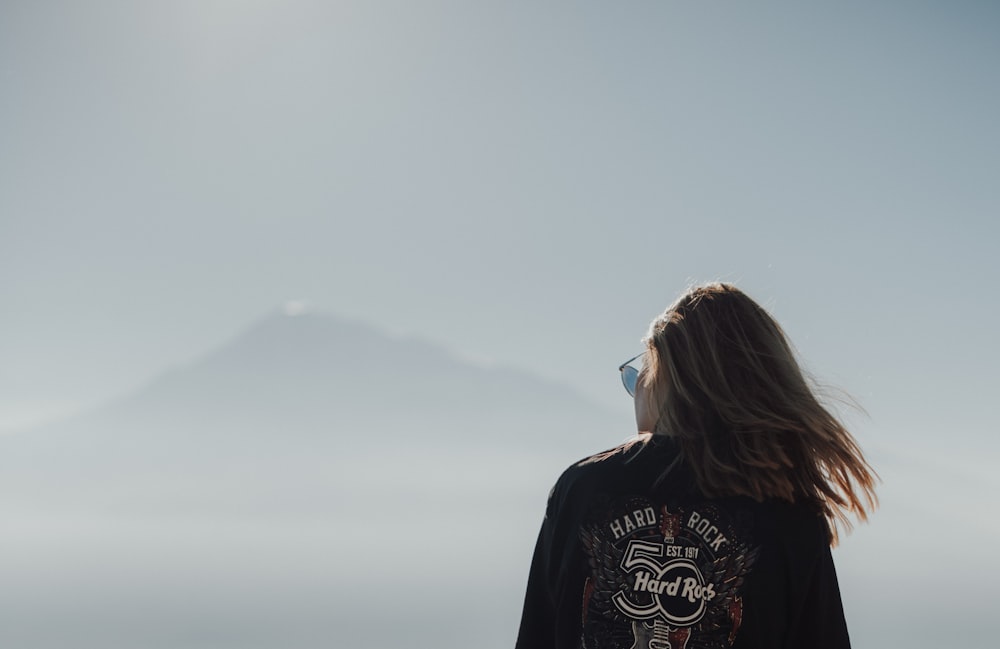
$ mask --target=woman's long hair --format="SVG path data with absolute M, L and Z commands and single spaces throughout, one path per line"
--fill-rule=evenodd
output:
M 653 323 L 646 338 L 647 352 L 642 378 L 659 416 L 654 433 L 675 437 L 701 491 L 710 497 L 742 495 L 759 500 L 770 498 L 813 503 L 828 520 L 832 544 L 837 544 L 837 523 L 850 530 L 850 513 L 864 521 L 877 504 L 874 488 L 877 477 L 850 433 L 819 401 L 806 379 L 780 326 L 762 307 L 733 285 L 715 283 L 690 289 Z

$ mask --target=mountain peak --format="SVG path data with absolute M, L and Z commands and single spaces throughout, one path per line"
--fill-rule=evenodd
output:
M 288 317 L 295 317 L 312 312 L 312 306 L 303 301 L 299 300 L 289 300 L 284 303 L 281 308 L 281 312 Z

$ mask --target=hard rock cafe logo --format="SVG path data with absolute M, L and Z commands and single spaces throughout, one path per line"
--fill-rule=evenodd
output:
M 691 559 L 675 558 L 662 561 L 665 553 L 665 545 L 638 540 L 631 540 L 620 566 L 630 575 L 630 593 L 623 588 L 613 595 L 612 601 L 621 612 L 635 620 L 646 620 L 659 617 L 672 626 L 689 626 L 697 623 L 704 615 L 707 603 L 715 598 L 716 594 L 713 584 L 707 583 L 698 566 Z
M 664 506 L 654 507 L 640 500 L 632 500 L 618 510 L 617 516 L 595 524 L 584 535 L 584 547 L 592 559 L 593 574 L 585 590 L 584 607 L 597 615 L 587 637 L 608 639 L 614 625 L 630 624 L 634 642 L 631 649 L 685 649 L 696 636 L 701 646 L 714 648 L 731 646 L 742 621 L 741 585 L 755 558 L 758 550 L 750 550 L 746 542 L 711 505 L 672 510 Z

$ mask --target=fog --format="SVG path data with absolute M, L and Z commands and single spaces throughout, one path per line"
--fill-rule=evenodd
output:
M 23 647 L 233 647 L 390 646 L 403 642 L 424 646 L 470 646 L 469 633 L 477 635 L 476 647 L 512 644 L 527 561 L 548 490 L 562 466 L 590 450 L 616 419 L 571 390 L 513 370 L 477 368 L 421 341 L 394 341 L 380 332 L 324 315 L 287 316 L 274 313 L 214 353 L 84 417 L 0 438 L 3 448 L 4 550 L 0 574 L 6 585 L 1 614 L 5 637 Z M 418 375 L 435 383 L 436 401 L 413 382 Z M 378 370 L 366 376 L 358 368 L 359 356 Z
M 375 329 L 322 314 L 273 315 L 261 319 L 220 349 L 86 416 L 1 438 L 4 456 L 0 615 L 5 640 L 19 647 L 388 647 L 397 645 L 500 648 L 513 644 L 530 556 L 549 486 L 568 463 L 624 439 L 631 423 L 568 389 L 515 370 L 484 369 L 458 360 L 446 350 L 420 341 L 393 340 Z M 959 637 L 966 647 L 987 647 L 994 594 L 982 577 L 1000 568 L 992 549 L 1000 538 L 1000 527 L 990 515 L 997 479 L 968 469 L 959 455 L 952 466 L 873 448 L 872 456 L 886 482 L 872 526 L 861 526 L 836 550 L 846 608 L 856 646 L 934 646 Z M 456 402 L 444 388 L 436 401 L 406 388 L 421 372 L 436 376 L 436 387 L 462 385 L 465 398 Z M 376 394 L 344 378 L 357 376 L 353 360 L 360 354 L 381 371 Z
M 776 316 L 812 374 L 858 401 L 861 411 L 833 401 L 882 477 L 881 508 L 834 551 L 855 647 L 993 647 L 1000 448 L 995 409 L 1000 348 L 996 343 L 1000 178 L 1000 7 L 988 2 L 680 3 L 245 0 L 109 0 L 0 2 L 0 566 L 0 644 L 23 648 L 509 647 L 513 642 L 530 554 L 549 489 L 566 465 L 627 438 L 634 425 L 616 367 L 637 352 L 647 324 L 691 282 L 735 282 Z

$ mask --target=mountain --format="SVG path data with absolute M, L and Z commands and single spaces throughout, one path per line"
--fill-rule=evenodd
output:
M 117 416 L 203 416 L 246 425 L 248 432 L 266 434 L 293 424 L 315 432 L 330 426 L 380 429 L 416 426 L 427 428 L 428 423 L 463 423 L 463 428 L 490 428 L 500 420 L 513 426 L 524 417 L 549 417 L 583 425 L 588 421 L 606 419 L 609 414 L 568 388 L 517 370 L 479 367 L 460 360 L 445 349 L 420 340 L 393 338 L 365 325 L 320 314 L 309 313 L 292 316 L 277 314 L 264 318 L 232 341 L 193 365 L 163 375 L 139 393 L 114 406 Z M 451 431 L 445 430 L 432 435 L 437 441 L 451 438 Z
M 418 453 L 485 461 L 496 454 L 557 456 L 565 463 L 608 446 L 627 436 L 629 421 L 596 405 L 570 388 L 515 369 L 482 367 L 462 360 L 440 346 L 416 339 L 392 337 L 370 326 L 325 314 L 275 312 L 257 321 L 233 339 L 193 363 L 167 371 L 137 391 L 81 417 L 0 438 L 0 470 L 8 493 L 43 493 L 56 484 L 63 496 L 101 491 L 136 494 L 146 485 L 183 478 L 209 500 L 218 476 L 235 471 L 253 475 L 257 485 L 269 475 L 328 475 L 333 468 Z
M 627 435 L 628 419 L 600 409 L 572 389 L 515 369 L 479 367 L 427 342 L 389 336 L 372 327 L 326 314 L 269 314 L 200 360 L 164 373 L 135 392 L 80 417 L 0 438 L 0 503 L 4 510 L 4 553 L 0 554 L 0 638 L 6 645 L 30 648 L 297 648 L 337 646 L 371 649 L 401 645 L 492 648 L 512 644 L 525 570 L 550 485 L 569 462 L 612 445 Z M 489 587 L 469 597 L 469 579 Z

